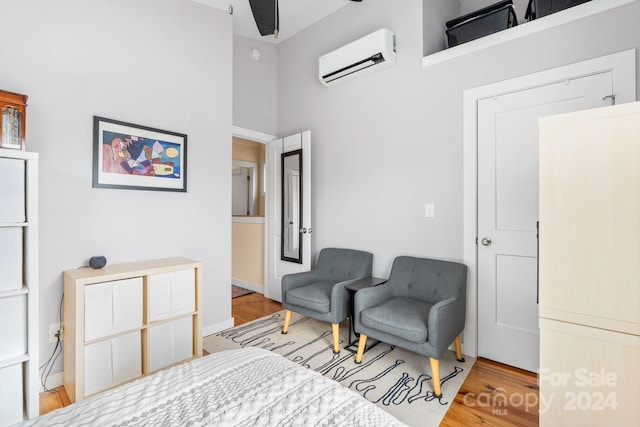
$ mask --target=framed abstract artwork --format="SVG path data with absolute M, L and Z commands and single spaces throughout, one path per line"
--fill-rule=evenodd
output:
M 93 188 L 111 188 L 186 192 L 187 144 L 187 135 L 100 117 L 94 115 L 93 182 Z

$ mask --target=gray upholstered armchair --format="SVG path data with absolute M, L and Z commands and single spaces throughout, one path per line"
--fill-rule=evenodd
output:
M 332 326 L 334 353 L 339 353 L 339 323 L 347 318 L 350 314 L 348 292 L 343 286 L 358 279 L 371 276 L 373 255 L 371 253 L 350 249 L 326 248 L 321 250 L 315 267 L 311 271 L 284 275 L 282 279 L 282 305 L 286 310 L 284 327 L 281 333 L 287 334 L 292 311 L 323 321 L 330 322 Z
M 455 341 L 457 359 L 463 362 L 460 335 L 465 325 L 466 295 L 466 266 L 459 263 L 414 257 L 400 256 L 394 260 L 389 279 L 385 284 L 376 287 L 361 289 L 355 295 L 355 305 L 354 309 L 355 331 L 361 334 L 355 363 L 361 363 L 367 336 L 405 349 L 429 356 L 431 366 L 435 396 L 441 397 L 439 366 L 439 359 L 451 343 Z

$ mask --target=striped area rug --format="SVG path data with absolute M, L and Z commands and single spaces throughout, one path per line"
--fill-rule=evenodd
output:
M 332 345 L 331 325 L 293 312 L 288 335 L 281 334 L 284 318 L 284 310 L 204 338 L 204 349 L 210 353 L 227 349 L 250 347 L 260 347 L 276 352 L 305 367 L 313 369 L 355 391 L 410 426 L 438 426 L 469 372 L 475 360 L 468 356 L 463 364 L 457 361 L 453 352 L 446 352 L 439 362 L 443 397 L 439 399 L 434 397 L 428 357 L 414 353 L 383 343 L 374 346 L 364 354 L 362 364 L 358 365 L 354 363 L 355 354 L 343 348 L 348 344 L 349 332 L 349 321 L 342 322 L 340 331 L 343 350 L 337 355 L 333 354 Z M 351 341 L 357 340 L 351 331 Z

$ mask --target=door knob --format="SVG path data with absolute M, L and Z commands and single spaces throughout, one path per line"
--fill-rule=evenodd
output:
M 305 228 L 300 228 L 299 232 L 300 234 L 304 234 L 307 233 L 307 229 Z
M 485 246 L 489 246 L 493 243 L 492 242 L 491 238 L 486 237 L 481 240 L 481 244 Z

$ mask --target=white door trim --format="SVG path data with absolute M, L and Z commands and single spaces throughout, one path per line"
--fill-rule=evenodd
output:
M 477 314 L 478 310 L 477 303 L 477 165 L 477 104 L 479 100 L 504 94 L 536 87 L 577 77 L 608 71 L 614 72 L 614 83 L 616 87 L 616 103 L 620 104 L 636 101 L 636 93 L 635 48 L 625 51 L 511 79 L 463 91 L 463 261 L 468 268 L 466 326 L 463 337 L 465 346 L 465 354 L 477 357 Z
M 235 126 L 232 126 L 232 135 L 235 137 L 241 138 L 265 144 L 274 140 L 278 137 L 271 135 L 249 129 Z

